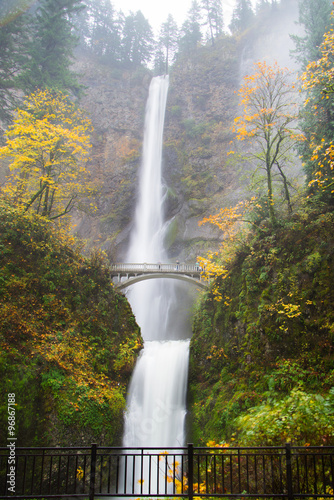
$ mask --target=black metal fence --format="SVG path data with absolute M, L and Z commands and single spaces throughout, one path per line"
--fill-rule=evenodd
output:
M 100 447 L 94 444 L 90 447 L 64 448 L 27 448 L 19 447 L 10 453 L 9 447 L 0 448 L 0 500 L 11 498 L 34 499 L 69 498 L 83 498 L 91 500 L 106 497 L 155 497 L 186 497 L 191 500 L 195 497 L 253 498 L 285 498 L 289 500 L 300 498 L 334 498 L 334 447 L 293 447 L 288 444 L 281 447 L 255 447 L 241 448 L 223 447 L 205 448 L 195 447 L 191 444 L 183 448 L 172 448 L 164 450 L 155 448 L 130 448 Z

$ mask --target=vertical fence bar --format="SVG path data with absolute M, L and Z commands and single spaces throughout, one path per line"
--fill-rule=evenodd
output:
M 181 459 L 181 481 L 182 479 L 181 488 L 181 492 L 183 495 L 184 491 L 184 454 L 182 454 Z
M 238 467 L 238 492 L 240 493 L 242 492 L 241 485 L 241 464 L 240 453 L 240 449 L 238 449 L 237 459 Z
M 318 494 L 317 481 L 317 474 L 316 459 L 316 455 L 314 452 L 313 457 L 313 465 L 314 483 L 314 491 L 316 495 Z
M 71 458 L 70 451 L 67 457 L 66 475 L 66 480 L 65 493 L 68 493 L 69 475 L 70 461 L 70 456 Z
M 325 470 L 325 466 L 324 455 L 322 455 L 321 458 L 322 478 L 322 482 L 323 488 L 322 493 L 326 494 L 326 487 Z
M 43 449 L 42 452 L 42 462 L 41 466 L 40 481 L 40 485 L 39 492 L 41 495 L 42 491 L 43 481 L 44 465 L 45 449 Z
M 141 452 L 141 458 L 140 475 L 140 492 L 142 495 L 143 491 L 143 484 L 144 470 L 144 466 L 143 462 L 144 458 L 144 450 L 142 447 Z
M 189 500 L 193 500 L 193 461 L 194 457 L 193 452 L 193 444 L 189 442 L 188 447 L 188 498 Z
M 262 466 L 263 484 L 263 492 L 265 495 L 266 491 L 266 457 L 265 452 L 263 452 L 262 459 Z
M 166 454 L 165 457 L 165 470 L 164 474 L 165 478 L 164 487 L 164 492 L 162 493 L 166 494 L 167 492 L 167 487 L 168 481 L 167 483 L 168 471 L 168 458 Z
M 201 492 L 200 491 L 201 478 L 200 463 L 201 459 L 201 455 L 200 450 L 197 455 L 197 493 Z M 194 471 L 194 467 L 193 465 L 193 469 Z M 194 483 L 194 478 L 193 481 Z M 194 474 L 193 475 L 194 477 Z
M 151 487 L 152 479 L 151 481 L 152 467 L 152 458 L 150 453 L 149 458 L 149 467 L 148 484 L 148 493 L 151 494 Z
M 214 454 L 213 459 L 214 475 L 214 479 L 213 477 L 214 483 L 214 491 L 213 491 L 216 495 L 217 491 L 217 483 L 216 466 L 216 454 Z
M 133 456 L 133 460 L 132 477 L 132 494 L 136 493 L 135 492 L 135 477 L 136 471 L 135 473 L 136 463 L 136 451 L 134 451 Z
M 115 480 L 116 486 L 116 495 L 118 492 L 119 479 L 120 469 L 120 459 L 119 455 L 117 455 L 116 460 L 116 482 Z
M 91 447 L 91 460 L 90 481 L 89 500 L 94 500 L 95 488 L 96 468 L 97 448 L 97 444 L 93 443 Z
M 160 455 L 157 455 L 156 461 L 157 477 L 157 489 L 156 493 L 159 494 L 159 478 L 160 474 L 159 471 L 159 467 Z
M 48 492 L 50 495 L 51 491 L 51 487 L 52 475 L 52 467 L 53 457 L 54 456 L 50 455 L 50 459 L 49 474 L 49 479 Z
M 292 475 L 291 454 L 291 447 L 290 443 L 286 443 L 285 447 L 286 457 L 286 474 L 287 484 L 288 500 L 293 500 L 293 492 Z
M 87 456 L 85 452 L 84 456 L 83 473 L 83 491 L 85 494 L 86 490 L 86 466 Z
M 33 460 L 32 471 L 31 480 L 30 493 L 32 496 L 33 492 L 34 484 L 35 468 L 36 457 L 37 456 L 33 455 Z

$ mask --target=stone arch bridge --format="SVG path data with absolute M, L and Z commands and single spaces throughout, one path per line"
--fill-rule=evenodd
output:
M 207 283 L 201 280 L 201 273 L 202 271 L 199 265 L 181 264 L 177 263 L 173 264 L 167 264 L 159 263 L 153 264 L 145 263 L 141 264 L 129 263 L 119 263 L 111 265 L 111 275 L 114 279 L 113 282 L 118 290 L 122 290 L 131 285 L 144 280 L 162 278 L 167 278 L 185 281 L 193 284 L 201 288 L 207 288 Z

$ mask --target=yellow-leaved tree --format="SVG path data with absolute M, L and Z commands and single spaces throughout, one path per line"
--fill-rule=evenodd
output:
M 3 195 L 16 205 L 21 207 L 25 211 L 31 209 L 51 220 L 67 215 L 74 207 L 78 206 L 79 201 L 90 193 L 86 164 L 90 147 L 90 133 L 93 129 L 90 121 L 84 114 L 67 96 L 60 93 L 47 90 L 40 90 L 27 97 L 23 104 L 22 108 L 17 109 L 13 123 L 5 133 L 6 143 L 4 147 L 0 148 L 0 158 L 6 157 L 10 158 L 9 168 L 11 173 L 2 189 Z
M 334 78 L 334 32 L 333 29 L 324 34 L 323 41 L 319 48 L 321 56 L 317 61 L 310 62 L 302 76 L 303 88 L 307 93 L 307 98 L 305 102 L 305 109 L 308 115 L 308 126 L 305 127 L 308 138 L 309 151 L 304 156 L 306 170 L 310 187 L 312 191 L 319 191 L 323 194 L 327 195 L 328 201 L 333 199 L 334 189 L 334 155 L 333 122 Z M 331 17 L 334 18 L 334 10 Z
M 212 283 L 211 291 L 215 300 L 220 301 L 224 299 L 225 305 L 229 305 L 230 297 L 222 296 L 219 290 L 219 284 L 217 280 L 223 280 L 229 277 L 228 265 L 233 257 L 235 250 L 234 243 L 238 243 L 238 237 L 245 238 L 248 231 L 248 226 L 255 224 L 252 219 L 252 212 L 261 208 L 255 197 L 250 200 L 240 201 L 236 206 L 222 208 L 217 214 L 206 217 L 198 223 L 201 225 L 209 223 L 219 228 L 223 235 L 223 240 L 218 251 L 215 252 L 209 251 L 205 257 L 199 256 L 198 261 L 202 270 L 202 274 L 203 278 Z
M 255 73 L 244 77 L 244 82 L 238 93 L 243 113 L 235 118 L 233 130 L 236 134 L 237 141 L 249 141 L 249 145 L 243 148 L 243 152 L 239 155 L 242 160 L 247 160 L 252 166 L 255 174 L 260 172 L 264 174 L 262 178 L 257 177 L 257 183 L 265 186 L 265 196 L 269 218 L 274 226 L 276 221 L 276 215 L 274 199 L 274 181 L 280 181 L 289 211 L 291 211 L 291 206 L 287 168 L 293 161 L 292 150 L 297 140 L 303 139 L 297 128 L 298 107 L 296 102 L 296 94 L 290 73 L 287 69 L 281 68 L 276 63 L 270 66 L 263 62 L 255 63 Z M 229 154 L 237 154 L 232 150 Z

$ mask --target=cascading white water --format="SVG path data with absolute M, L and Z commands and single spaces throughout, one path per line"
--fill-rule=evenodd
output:
M 128 291 L 128 298 L 140 327 L 144 341 L 144 348 L 137 362 L 129 388 L 123 445 L 128 448 L 135 447 L 159 447 L 163 448 L 183 446 L 184 438 L 186 395 L 190 335 L 185 326 L 187 322 L 180 311 L 176 312 L 179 304 L 180 286 L 166 279 L 144 281 L 135 285 Z M 142 168 L 140 175 L 139 192 L 135 221 L 127 261 L 135 263 L 150 263 L 167 262 L 163 243 L 165 229 L 163 213 L 164 188 L 162 181 L 162 144 L 164 119 L 168 88 L 168 76 L 152 78 L 146 110 Z

